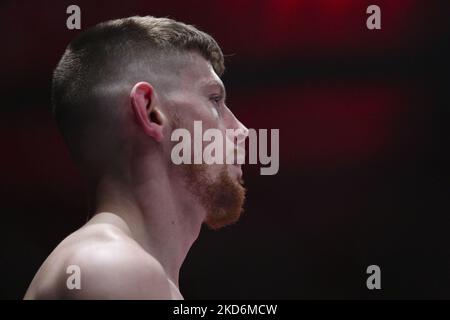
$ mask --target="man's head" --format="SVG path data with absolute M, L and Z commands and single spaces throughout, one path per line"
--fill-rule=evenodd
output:
M 132 17 L 102 23 L 81 34 L 67 48 L 54 73 L 52 97 L 54 112 L 58 126 L 75 160 L 92 181 L 96 181 L 106 174 L 110 175 L 125 176 L 136 167 L 146 167 L 149 172 L 156 172 L 155 167 L 162 164 L 171 177 L 176 177 L 186 185 L 186 192 L 194 193 L 206 209 L 206 222 L 210 227 L 217 228 L 237 220 L 243 204 L 245 191 L 240 182 L 240 167 L 233 165 L 173 165 L 170 155 L 174 144 L 170 139 L 173 129 L 185 128 L 193 133 L 194 121 L 202 121 L 203 129 L 216 128 L 225 133 L 225 129 L 246 129 L 234 116 L 225 104 L 225 91 L 220 77 L 224 70 L 224 59 L 220 48 L 212 37 L 194 27 L 166 18 L 142 17 Z

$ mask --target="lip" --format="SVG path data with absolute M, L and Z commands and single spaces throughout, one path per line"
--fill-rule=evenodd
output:
M 234 167 L 237 168 L 239 176 L 242 176 L 243 172 L 242 171 L 242 165 L 237 164 L 233 164 Z

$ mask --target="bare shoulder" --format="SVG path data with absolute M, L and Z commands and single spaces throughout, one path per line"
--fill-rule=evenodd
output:
M 82 228 L 64 240 L 52 253 L 35 276 L 25 298 L 42 299 L 171 299 L 170 285 L 163 267 L 157 260 L 141 248 L 137 243 L 118 228 L 107 224 L 97 224 Z

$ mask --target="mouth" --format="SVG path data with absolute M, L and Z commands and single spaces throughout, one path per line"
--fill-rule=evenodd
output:
M 238 170 L 237 179 L 238 181 L 241 186 L 244 186 L 243 172 L 241 166 L 242 165 L 234 165 L 238 168 L 237 172 Z
M 233 167 L 237 169 L 234 171 L 236 171 L 239 178 L 241 178 L 243 174 L 242 167 L 242 165 L 237 164 L 233 164 Z

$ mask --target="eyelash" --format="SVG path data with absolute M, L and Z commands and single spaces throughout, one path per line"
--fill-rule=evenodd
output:
M 220 109 L 220 106 L 219 105 L 223 98 L 223 97 L 219 95 L 218 97 L 217 95 L 212 97 L 211 96 L 210 100 L 217 105 L 218 109 Z

